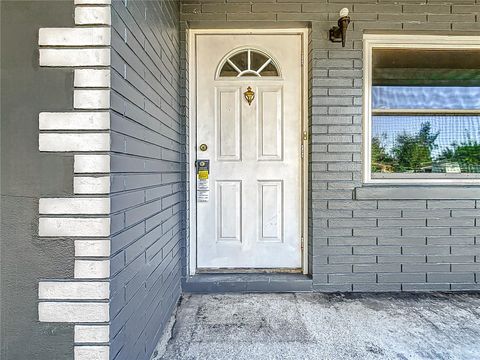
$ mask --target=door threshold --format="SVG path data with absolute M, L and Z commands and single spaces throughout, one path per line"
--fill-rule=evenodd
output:
M 198 274 L 261 274 L 263 273 L 268 274 L 285 273 L 289 273 L 298 274 L 304 271 L 300 268 L 201 268 L 196 270 Z
M 301 292 L 312 292 L 312 280 L 310 276 L 299 273 L 264 273 L 203 273 L 194 275 L 183 279 L 182 283 L 183 291 L 189 293 L 246 293 L 257 292 L 270 293 Z

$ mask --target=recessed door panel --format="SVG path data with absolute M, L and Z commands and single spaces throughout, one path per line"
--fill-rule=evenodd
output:
M 217 181 L 216 186 L 216 215 L 217 241 L 228 241 L 241 242 L 241 225 L 242 221 L 241 208 L 242 206 L 241 181 Z
M 281 87 L 273 88 L 264 88 L 260 87 L 258 93 L 257 123 L 258 143 L 258 160 L 282 160 L 283 146 L 283 119 L 282 96 L 282 91 Z
M 238 88 L 216 88 L 216 98 L 216 121 L 217 159 L 227 161 L 240 160 L 241 156 L 240 152 L 241 146 L 241 124 L 240 89 Z
M 258 204 L 259 216 L 258 220 L 259 226 L 259 241 L 276 242 L 283 242 L 283 181 L 258 181 Z

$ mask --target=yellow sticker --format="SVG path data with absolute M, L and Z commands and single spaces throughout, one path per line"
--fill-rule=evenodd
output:
M 199 170 L 198 173 L 198 179 L 203 180 L 209 179 L 208 178 L 208 176 L 209 174 L 207 170 Z

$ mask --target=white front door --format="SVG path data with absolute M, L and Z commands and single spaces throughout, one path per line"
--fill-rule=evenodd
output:
M 302 211 L 302 165 L 301 155 L 302 133 L 302 36 L 297 34 L 259 34 L 255 35 L 223 34 L 196 35 L 196 160 L 209 160 L 208 180 L 204 171 L 197 178 L 197 269 L 246 269 L 251 268 L 300 269 L 302 265 Z

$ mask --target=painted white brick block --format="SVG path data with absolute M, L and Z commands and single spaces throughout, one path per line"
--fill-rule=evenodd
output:
M 38 308 L 39 314 L 39 321 L 44 322 L 84 322 L 88 323 L 109 322 L 109 303 L 81 302 L 39 302 Z
M 39 45 L 48 46 L 106 46 L 110 45 L 111 36 L 109 27 L 95 27 L 91 28 L 83 27 L 79 27 L 75 28 L 39 28 Z
M 108 109 L 110 106 L 110 90 L 74 90 L 74 108 L 81 109 Z
M 111 25 L 111 11 L 110 7 L 106 6 L 84 6 L 80 7 L 75 7 L 75 24 L 80 25 L 86 25 L 90 24 Z
M 74 0 L 74 4 L 77 5 L 109 5 L 111 4 L 111 0 Z
M 110 198 L 41 198 L 39 201 L 39 213 L 42 214 L 110 214 Z
M 106 173 L 110 172 L 110 155 L 74 155 L 74 173 Z
M 39 219 L 39 236 L 56 236 L 63 237 L 61 236 L 82 237 L 105 237 L 110 235 L 110 218 L 65 218 L 45 217 Z
M 49 281 L 39 281 L 39 299 L 57 299 L 62 300 L 66 299 L 83 300 L 101 300 L 109 298 L 109 282 L 75 282 L 55 281 L 57 282 Z
M 74 269 L 74 277 L 80 279 L 80 278 L 84 279 L 89 278 L 102 279 L 109 278 L 110 274 L 110 260 L 75 260 Z
M 108 133 L 39 133 L 39 151 L 61 152 L 80 151 L 78 152 L 91 151 L 110 151 L 110 137 Z
M 106 194 L 110 192 L 110 177 L 104 176 L 102 177 L 74 177 L 74 194 Z
M 88 257 L 106 257 L 110 256 L 110 240 L 76 240 L 74 245 L 75 249 L 75 256 L 77 257 L 81 256 Z
M 63 66 L 67 67 L 84 66 L 110 66 L 110 49 L 106 48 L 79 49 L 59 48 L 54 49 L 48 48 L 42 48 L 38 50 L 40 55 L 39 62 L 40 66 Z
M 109 346 L 74 346 L 74 360 L 109 360 Z
M 98 69 L 75 69 L 74 74 L 74 87 L 110 87 L 110 70 Z
M 106 111 L 99 111 L 97 112 L 43 112 L 39 114 L 39 129 L 42 130 L 108 130 L 110 127 L 110 113 Z
M 109 341 L 109 325 L 74 325 L 74 343 L 100 343 Z

